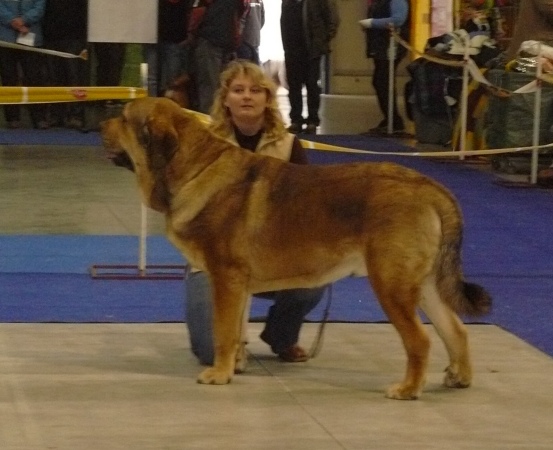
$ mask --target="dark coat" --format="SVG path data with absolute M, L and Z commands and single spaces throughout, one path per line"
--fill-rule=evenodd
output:
M 296 51 L 299 46 L 303 46 L 311 59 L 317 58 L 331 52 L 330 43 L 336 35 L 339 24 L 339 17 L 336 2 L 336 0 L 282 0 L 281 31 L 284 52 Z M 297 15 L 301 11 L 301 22 L 299 22 Z

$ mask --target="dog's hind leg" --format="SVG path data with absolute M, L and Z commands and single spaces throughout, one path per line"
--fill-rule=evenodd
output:
M 248 295 L 245 283 L 239 274 L 227 272 L 223 274 L 219 273 L 216 277 L 211 277 L 213 284 L 213 313 L 214 353 L 214 366 L 206 369 L 198 375 L 198 382 L 204 384 L 226 384 L 230 382 L 234 372 L 237 352 L 239 347 L 244 309 L 247 303 Z
M 419 397 L 424 386 L 430 343 L 429 338 L 421 322 L 416 310 L 420 295 L 420 289 L 417 285 L 409 284 L 403 279 L 396 279 L 395 283 L 385 283 L 377 277 L 371 277 L 372 286 L 381 305 L 391 322 L 400 334 L 407 356 L 407 365 L 405 377 L 403 381 L 388 388 L 386 394 L 388 398 L 404 400 L 413 400 Z
M 433 276 L 424 281 L 422 292 L 421 308 L 433 324 L 438 334 L 444 343 L 448 353 L 450 361 L 449 365 L 445 371 L 444 385 L 448 387 L 457 388 L 464 388 L 470 386 L 472 378 L 472 371 L 470 361 L 467 331 L 463 323 L 456 313 L 447 305 L 440 298 Z

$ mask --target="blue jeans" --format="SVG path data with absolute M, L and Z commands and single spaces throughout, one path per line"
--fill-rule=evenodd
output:
M 172 81 L 188 69 L 188 57 L 186 48 L 181 46 L 176 43 L 166 42 L 161 42 L 157 44 L 143 44 L 143 57 L 148 66 L 148 90 L 150 96 L 157 96 L 164 92 Z
M 212 44 L 204 38 L 198 38 L 191 52 L 191 74 L 194 81 L 197 94 L 197 104 L 196 109 L 201 113 L 209 114 L 214 99 L 215 93 L 219 86 L 219 77 L 226 61 L 226 54 L 225 50 Z
M 262 340 L 268 344 L 273 352 L 278 354 L 298 342 L 300 329 L 305 317 L 320 301 L 325 291 L 325 287 L 310 289 L 295 289 L 266 293 L 256 294 L 256 297 L 271 299 L 276 302 L 269 309 L 265 327 L 260 336 Z M 212 321 L 213 312 L 211 288 L 207 275 L 203 272 L 196 272 L 190 274 L 185 283 L 185 301 L 186 319 L 192 352 L 197 356 L 201 364 L 212 365 L 214 360 L 213 326 Z

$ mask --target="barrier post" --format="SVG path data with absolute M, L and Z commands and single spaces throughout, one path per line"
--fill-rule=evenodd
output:
M 533 134 L 533 140 L 532 142 L 533 146 L 531 160 L 531 165 L 530 184 L 537 184 L 537 174 L 539 153 L 538 149 L 540 138 L 541 107 L 542 89 L 542 79 L 541 81 L 542 71 L 541 44 L 540 42 L 538 53 L 538 61 L 536 73 L 536 83 L 537 83 L 534 100 L 534 111 Z
M 395 58 L 396 50 L 395 48 L 394 29 L 392 25 L 390 28 L 390 35 L 388 53 L 389 72 L 388 89 L 388 110 L 387 133 L 389 135 L 393 134 L 393 123 L 394 117 L 393 113 L 395 96 L 394 97 L 395 81 Z
M 469 65 L 469 47 L 470 43 L 467 38 L 464 41 L 464 60 L 462 78 L 461 110 L 460 113 L 461 122 L 460 139 L 460 151 L 459 160 L 465 160 L 466 142 L 467 123 L 468 105 Z
M 147 241 L 147 209 L 143 202 L 141 202 L 141 219 L 140 224 L 139 247 L 139 258 L 138 269 L 141 276 L 144 276 L 146 272 L 146 263 Z M 148 90 L 148 63 L 140 63 L 140 72 L 141 84 L 144 89 Z

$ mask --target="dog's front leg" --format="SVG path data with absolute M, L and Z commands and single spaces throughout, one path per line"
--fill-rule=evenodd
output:
M 229 274 L 212 278 L 213 284 L 213 325 L 215 357 L 213 366 L 201 372 L 198 378 L 198 382 L 204 384 L 226 384 L 230 382 L 234 373 L 237 353 L 241 337 L 242 318 L 248 297 L 248 293 L 245 288 L 246 284 Z

